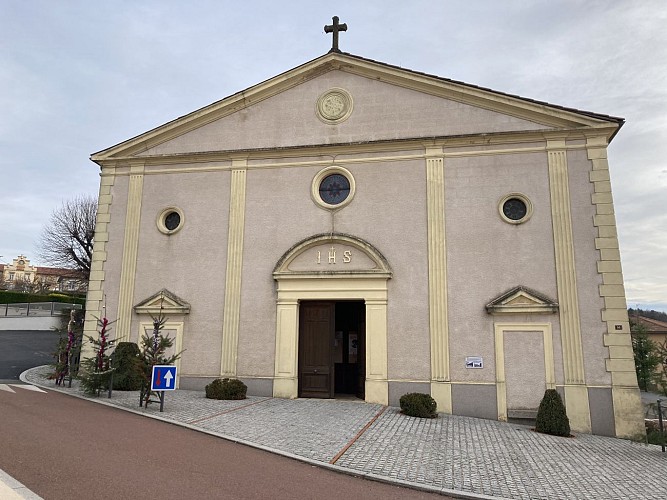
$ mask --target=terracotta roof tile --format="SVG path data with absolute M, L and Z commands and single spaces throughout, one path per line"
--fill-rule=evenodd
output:
M 631 320 L 636 323 L 643 325 L 649 333 L 667 333 L 667 322 L 663 322 L 658 320 L 641 316 L 631 316 Z

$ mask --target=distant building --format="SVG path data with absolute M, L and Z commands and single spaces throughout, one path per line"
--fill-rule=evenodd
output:
M 630 323 L 633 330 L 638 325 L 643 326 L 648 337 L 657 347 L 666 346 L 667 348 L 667 322 L 661 321 L 636 314 L 630 315 Z M 663 371 L 663 364 L 661 363 L 656 369 L 656 375 Z
M 9 264 L 0 264 L 0 289 L 34 292 L 83 292 L 87 291 L 87 281 L 78 270 L 37 266 L 32 266 L 29 259 L 24 255 L 20 255 Z
M 667 322 L 665 322 L 639 315 L 632 315 L 629 322 L 633 325 L 640 325 L 644 327 L 650 340 L 657 344 L 664 344 L 667 340 Z

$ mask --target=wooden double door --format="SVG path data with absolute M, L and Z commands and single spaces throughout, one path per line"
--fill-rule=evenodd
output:
M 332 398 L 336 395 L 353 395 L 364 400 L 365 380 L 365 306 L 363 301 L 304 301 L 300 305 L 299 350 L 299 397 Z

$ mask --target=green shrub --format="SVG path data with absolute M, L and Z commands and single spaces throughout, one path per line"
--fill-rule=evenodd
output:
M 662 433 L 658 430 L 651 430 L 647 432 L 646 437 L 646 441 L 648 444 L 663 445 L 667 445 L 667 431 Z
M 247 386 L 241 381 L 237 379 L 231 379 L 227 378 L 221 379 L 217 378 L 205 387 L 206 398 L 222 400 L 239 400 L 246 399 Z
M 536 426 L 535 431 L 558 436 L 570 436 L 570 429 L 569 419 L 567 416 L 565 406 L 558 392 L 554 389 L 547 389 L 540 404 L 536 419 Z
M 424 418 L 433 418 L 437 417 L 437 403 L 430 395 L 423 393 L 408 393 L 400 397 L 400 407 L 403 413 L 410 416 Z
M 120 342 L 117 346 L 112 356 L 113 360 L 111 365 L 115 368 L 113 376 L 113 389 L 121 391 L 133 391 L 140 390 L 142 383 L 141 368 L 139 362 L 139 356 L 140 352 L 137 344 L 133 342 Z

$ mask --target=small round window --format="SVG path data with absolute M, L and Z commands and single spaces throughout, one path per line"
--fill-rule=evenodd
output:
M 165 220 L 165 226 L 168 231 L 173 231 L 179 227 L 181 219 L 179 214 L 174 211 L 167 213 Z
M 501 217 L 507 222 L 513 224 L 519 224 L 527 221 L 532 216 L 532 204 L 526 196 L 518 193 L 512 193 L 502 198 L 499 204 L 499 209 Z
M 183 212 L 179 209 L 174 207 L 170 207 L 161 211 L 158 217 L 157 222 L 158 229 L 165 234 L 173 234 L 182 228 L 184 220 Z
M 315 202 L 322 207 L 328 209 L 337 209 L 342 207 L 349 203 L 354 195 L 355 187 L 354 179 L 349 171 L 341 167 L 333 166 L 320 171 L 313 180 L 312 187 L 312 196 Z
M 320 183 L 319 190 L 320 198 L 326 203 L 333 205 L 337 205 L 346 200 L 350 193 L 350 184 L 348 179 L 343 174 L 335 173 L 325 177 Z

